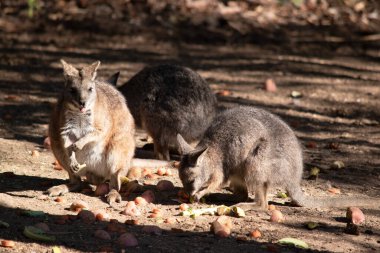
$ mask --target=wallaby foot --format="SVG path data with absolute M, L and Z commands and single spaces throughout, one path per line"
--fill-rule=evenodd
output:
M 73 192 L 81 190 L 83 188 L 83 184 L 81 183 L 76 183 L 74 184 L 64 184 L 56 186 L 54 186 L 48 189 L 46 192 L 49 196 L 58 196 L 63 195 L 69 192 Z
M 243 202 L 236 204 L 230 207 L 238 207 L 244 210 L 245 211 L 266 211 L 268 210 L 266 205 L 263 205 L 259 203 L 255 202 Z
M 121 196 L 119 193 L 119 192 L 121 188 L 121 175 L 122 175 L 126 174 L 123 169 L 120 169 L 120 170 L 112 175 L 110 179 L 109 185 L 110 191 L 106 196 L 108 204 L 112 205 L 115 202 L 120 203 L 122 200 Z
M 162 144 L 155 140 L 154 141 L 154 152 L 157 159 L 161 160 L 165 160 L 169 161 L 170 159 L 169 149 L 167 145 L 160 145 Z
M 107 200 L 107 202 L 110 206 L 111 205 L 116 202 L 119 203 L 122 201 L 121 195 L 119 193 L 116 189 L 112 189 L 106 196 Z

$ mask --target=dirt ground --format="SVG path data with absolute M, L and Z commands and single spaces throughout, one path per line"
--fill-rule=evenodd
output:
M 272 189 L 270 198 L 286 217 L 283 223 L 269 222 L 269 212 L 249 212 L 245 218 L 233 218 L 233 233 L 229 238 L 219 239 L 210 232 L 210 223 L 217 217 L 203 216 L 194 219 L 179 216 L 179 204 L 174 200 L 181 185 L 176 170 L 172 168 L 173 176 L 139 180 L 145 184 L 144 189 L 152 189 L 157 196 L 154 203 L 142 208 L 138 226 L 123 224 L 132 217 L 120 214 L 126 203 L 142 193 L 133 193 L 115 207 L 108 207 L 103 198 L 95 197 L 93 192 L 69 193 L 62 197 L 63 202 L 55 202 L 54 198 L 44 197 L 43 192 L 51 186 L 60 184 L 68 178 L 66 172 L 53 169 L 54 158 L 51 152 L 43 147 L 51 106 L 62 87 L 62 72 L 59 59 L 64 59 L 78 66 L 97 60 L 103 61 L 98 76 L 105 78 L 117 71 L 121 71 L 120 85 L 147 64 L 178 63 L 193 68 L 205 78 L 216 92 L 226 90 L 232 93 L 219 97 L 220 107 L 229 107 L 243 104 L 263 107 L 279 115 L 292 126 L 304 146 L 305 160 L 305 179 L 302 187 L 308 194 L 318 196 L 333 196 L 327 190 L 331 185 L 341 190 L 340 196 L 380 197 L 380 89 L 379 85 L 380 75 L 379 46 L 373 44 L 365 47 L 359 44 L 313 42 L 275 43 L 265 42 L 247 45 L 220 45 L 157 40 L 147 36 L 110 35 L 105 36 L 85 32 L 51 31 L 30 33 L 3 33 L 0 40 L 0 220 L 10 224 L 9 228 L 0 227 L 0 238 L 16 241 L 13 249 L 0 248 L 0 252 L 51 252 L 54 245 L 59 247 L 62 252 L 98 252 L 104 250 L 123 251 L 115 242 L 122 231 L 111 232 L 112 240 L 103 241 L 92 236 L 95 230 L 107 227 L 109 222 L 98 221 L 88 225 L 74 218 L 61 222 L 63 217 L 75 217 L 76 213 L 68 209 L 74 200 L 85 200 L 92 210 L 105 210 L 127 230 L 136 236 L 139 245 L 125 252 L 348 252 L 380 252 L 380 209 L 362 208 L 367 220 L 360 227 L 361 235 L 351 235 L 344 232 L 346 210 L 337 208 L 311 209 L 280 204 L 285 200 L 276 197 L 277 189 Z M 38 222 L 46 222 L 57 239 L 54 243 L 43 243 L 26 238 L 22 232 L 25 226 L 32 225 Z M 282 246 L 276 242 L 285 237 L 297 238 L 309 243 L 310 251 Z M 175 183 L 176 189 L 170 192 L 158 192 L 154 186 L 160 179 L 167 179 Z M 144 225 L 158 225 L 163 232 L 159 235 L 144 234 Z M 268 78 L 273 79 L 278 87 L 277 92 L 269 92 L 262 88 Z M 309 169 L 315 166 L 321 169 L 320 177 L 316 180 L 307 180 Z M 21 215 L 23 210 L 39 210 L 45 212 L 44 217 L 29 217 Z M 154 206 L 163 209 L 163 217 L 159 219 L 148 217 Z M 315 230 L 307 230 L 303 224 L 310 221 L 321 224 Z M 257 239 L 251 238 L 248 233 L 258 228 L 263 236 Z M 333 168 L 334 161 L 343 161 L 346 167 L 339 169 Z M 176 217 L 176 221 L 173 225 L 162 222 L 166 217 Z M 302 93 L 302 98 L 291 98 L 292 90 Z M 136 138 L 142 147 L 144 135 L 140 131 Z M 205 204 L 193 204 L 194 208 L 214 205 L 209 201 Z M 35 149 L 39 152 L 38 156 L 31 154 Z

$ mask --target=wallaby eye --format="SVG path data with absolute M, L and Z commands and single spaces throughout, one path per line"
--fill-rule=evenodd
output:
M 93 88 L 91 87 L 87 90 L 90 92 L 94 91 L 93 90 Z
M 72 94 L 76 94 L 77 90 L 76 89 L 72 87 L 70 90 L 71 95 Z

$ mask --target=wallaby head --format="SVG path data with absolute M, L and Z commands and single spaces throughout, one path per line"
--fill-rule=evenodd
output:
M 204 189 L 208 187 L 209 176 L 209 172 L 208 168 L 205 168 L 203 161 L 204 156 L 207 151 L 207 147 L 200 147 L 194 148 L 189 145 L 183 138 L 179 133 L 177 139 L 179 146 L 179 150 L 181 154 L 181 161 L 179 169 L 179 176 L 182 183 L 185 191 L 191 196 L 196 196 L 197 193 Z
M 97 70 L 100 64 L 100 61 L 97 61 L 92 64 L 85 67 L 81 69 L 77 69 L 63 60 L 61 60 L 63 67 L 64 74 L 65 80 L 65 84 L 64 97 L 65 101 L 72 110 L 76 110 L 80 111 L 84 113 L 90 109 L 94 104 L 96 100 L 96 84 L 95 79 L 97 74 Z

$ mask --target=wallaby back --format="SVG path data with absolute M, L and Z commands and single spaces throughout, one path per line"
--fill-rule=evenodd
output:
M 191 142 L 199 140 L 210 123 L 215 114 L 216 108 L 216 99 L 210 88 L 204 79 L 195 72 L 188 68 L 174 65 L 157 65 L 159 66 L 146 67 L 130 79 L 126 84 L 122 85 L 119 89 L 126 98 L 130 110 L 135 120 L 137 126 L 144 128 L 154 140 L 155 154 L 161 159 L 169 160 L 169 153 L 168 149 L 169 145 L 177 146 L 176 135 L 181 134 L 187 141 Z
M 276 116 L 264 110 L 252 107 L 238 107 L 226 111 L 217 116 L 205 133 L 204 137 L 194 150 L 178 135 L 178 140 L 184 154 L 180 166 L 179 174 L 185 189 L 197 199 L 210 192 L 225 185 L 229 185 L 239 201 L 245 201 L 248 197 L 248 192 L 255 192 L 256 207 L 267 209 L 267 192 L 270 187 L 282 187 L 286 189 L 294 202 L 301 206 L 310 207 L 336 207 L 356 205 L 379 205 L 379 201 L 374 203 L 374 199 L 340 198 L 317 198 L 306 196 L 301 189 L 301 183 L 303 168 L 302 150 L 294 133 L 288 125 Z

